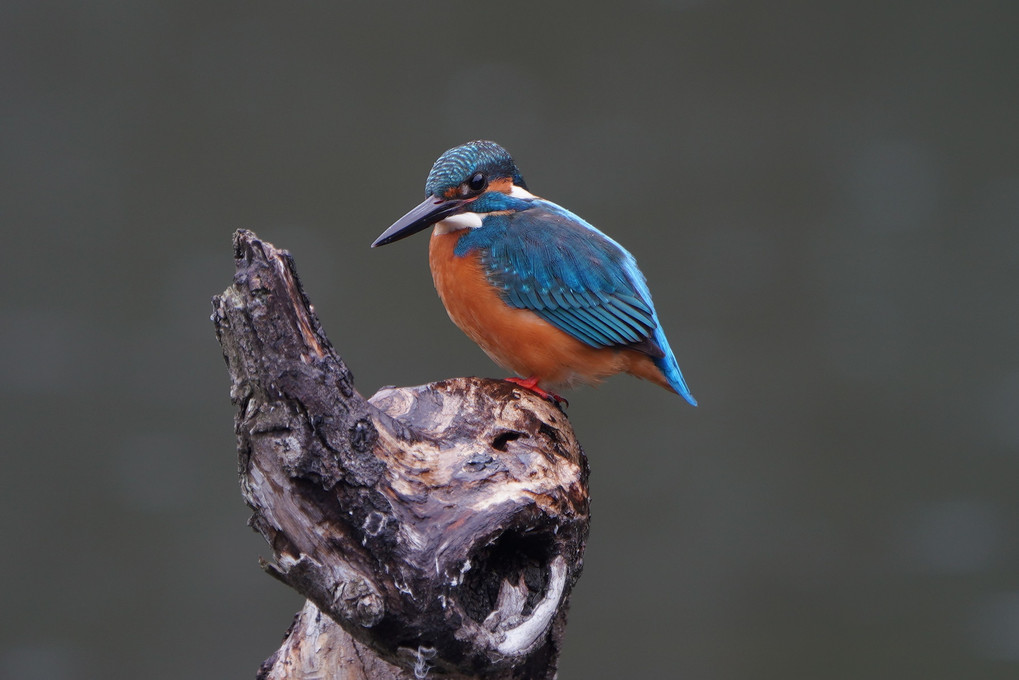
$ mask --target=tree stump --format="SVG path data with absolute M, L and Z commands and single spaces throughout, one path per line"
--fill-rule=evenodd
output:
M 500 379 L 458 378 L 410 388 L 384 388 L 367 401 L 354 388 L 351 373 L 329 342 L 303 290 L 290 255 L 242 230 L 234 235 L 236 270 L 233 285 L 214 299 L 213 321 L 230 372 L 242 494 L 253 511 L 250 523 L 271 545 L 274 560 L 261 562 L 267 571 L 308 598 L 278 651 L 261 666 L 259 678 L 329 677 L 346 679 L 445 678 L 555 678 L 570 591 L 580 575 L 589 519 L 587 461 L 562 410 L 532 393 Z

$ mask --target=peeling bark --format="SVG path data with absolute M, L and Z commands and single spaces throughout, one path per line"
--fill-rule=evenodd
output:
M 586 459 L 562 410 L 507 381 L 463 377 L 411 388 L 386 388 L 366 401 L 354 388 L 350 372 L 327 339 L 300 285 L 291 256 L 243 230 L 234 237 L 236 272 L 233 285 L 214 299 L 213 321 L 230 371 L 242 492 L 253 513 L 250 523 L 272 546 L 273 560 L 262 564 L 267 571 L 308 598 L 280 650 L 262 665 L 260 678 L 327 677 L 368 679 L 425 677 L 554 679 L 570 593 L 581 571 L 589 517 Z

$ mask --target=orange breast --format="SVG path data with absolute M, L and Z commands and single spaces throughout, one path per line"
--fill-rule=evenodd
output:
M 429 260 L 436 289 L 452 321 L 483 349 L 497 364 L 523 377 L 538 377 L 541 388 L 554 389 L 579 383 L 595 383 L 610 375 L 621 372 L 629 372 L 671 389 L 649 357 L 633 350 L 613 348 L 593 348 L 553 326 L 531 311 L 509 307 L 486 278 L 477 253 L 458 258 L 454 253 L 455 244 L 465 232 L 458 231 L 445 234 L 434 233 L 430 239 Z

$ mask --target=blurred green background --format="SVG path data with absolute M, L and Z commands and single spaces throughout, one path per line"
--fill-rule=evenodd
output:
M 648 276 L 664 324 L 700 407 L 626 376 L 571 394 L 569 414 L 592 466 L 593 522 L 584 575 L 575 592 L 560 678 L 926 678 L 1016 678 L 1019 673 L 1019 9 L 1015 2 L 752 2 L 633 0 L 624 4 L 349 2 L 92 2 L 5 0 L 0 7 L 0 313 L 0 410 L 2 414 L 0 678 L 249 678 L 278 644 L 301 600 L 256 565 L 269 549 L 248 527 L 238 487 L 227 374 L 209 322 L 210 299 L 232 280 L 232 231 L 242 226 L 292 252 L 325 328 L 368 395 L 384 384 L 417 384 L 456 375 L 503 375 L 447 318 L 430 284 L 424 235 L 377 251 L 367 244 L 420 198 L 426 173 L 441 151 L 475 137 L 495 139 L 513 152 L 532 190 L 584 216 L 629 247 Z

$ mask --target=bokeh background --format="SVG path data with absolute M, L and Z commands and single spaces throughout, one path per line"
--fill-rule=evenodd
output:
M 1014 2 L 781 2 L 632 0 L 626 3 L 221 2 L 5 0 L 0 6 L 0 408 L 3 425 L 0 489 L 0 678 L 248 678 L 276 648 L 301 600 L 257 567 L 268 547 L 248 527 L 239 493 L 227 376 L 209 319 L 211 298 L 232 280 L 231 232 L 242 226 L 291 251 L 326 329 L 367 395 L 383 385 L 502 373 L 448 321 L 431 286 L 424 235 L 377 251 L 367 244 L 421 197 L 425 174 L 441 151 L 472 138 L 491 138 L 511 149 L 532 189 L 580 213 L 629 247 L 649 278 L 661 317 L 701 407 L 627 377 L 570 394 L 570 417 L 591 461 L 594 516 L 584 574 L 575 592 L 560 678 L 1016 678 L 1019 674 L 1019 5 Z

